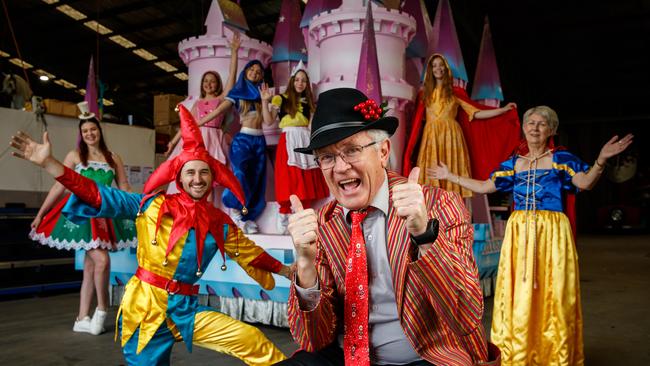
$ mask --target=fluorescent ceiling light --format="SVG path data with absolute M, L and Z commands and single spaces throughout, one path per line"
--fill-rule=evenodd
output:
M 125 38 L 119 35 L 117 35 L 109 37 L 110 40 L 125 48 L 131 48 L 136 47 L 136 44 Z
M 60 1 L 58 0 L 43 0 L 44 3 L 51 4 L 57 3 Z
M 35 75 L 44 76 L 50 79 L 55 79 L 55 75 L 52 74 L 42 69 L 37 69 L 33 71 Z M 43 80 L 42 78 L 41 80 Z
M 144 49 L 140 48 L 140 49 L 133 50 L 132 52 L 142 58 L 148 61 L 156 60 L 158 57 Z
M 158 61 L 160 62 L 156 62 L 155 65 L 164 70 L 168 72 L 173 72 L 178 70 L 177 68 L 168 63 L 164 61 Z
M 7 53 L 0 50 L 0 56 L 5 57 L 5 58 L 10 57 L 10 54 Z
M 30 64 L 18 58 L 12 58 L 8 61 L 15 65 L 24 69 L 28 69 L 33 68 L 33 65 Z
M 81 20 L 86 18 L 88 17 L 84 14 L 68 5 L 61 5 L 56 8 L 56 9 L 70 17 L 76 20 Z
M 189 75 L 184 72 L 179 72 L 181 73 L 175 73 L 174 76 L 179 79 L 185 81 L 189 79 Z
M 113 32 L 112 30 L 97 22 L 93 20 L 84 23 L 85 26 L 102 35 L 105 35 Z
M 63 86 L 68 89 L 73 89 L 77 88 L 77 86 L 63 79 L 58 79 L 54 81 L 57 84 Z

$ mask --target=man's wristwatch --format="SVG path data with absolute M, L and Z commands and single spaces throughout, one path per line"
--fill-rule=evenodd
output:
M 428 223 L 425 232 L 420 235 L 416 236 L 411 235 L 410 237 L 413 244 L 417 245 L 430 244 L 434 243 L 438 236 L 439 227 L 439 223 L 437 219 L 431 218 Z

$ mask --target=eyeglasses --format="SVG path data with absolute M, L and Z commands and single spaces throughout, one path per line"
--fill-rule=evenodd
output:
M 344 162 L 349 164 L 354 163 L 360 160 L 363 150 L 368 147 L 376 144 L 378 141 L 373 141 L 368 144 L 364 145 L 360 145 L 348 146 L 344 150 L 340 152 L 335 154 L 329 153 L 321 154 L 315 157 L 315 161 L 321 169 L 326 170 L 330 169 L 334 167 L 336 163 L 336 157 L 339 155 Z

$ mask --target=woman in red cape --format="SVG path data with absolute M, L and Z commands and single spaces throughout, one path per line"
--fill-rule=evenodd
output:
M 452 76 L 450 66 L 441 54 L 433 54 L 427 63 L 424 79 L 424 88 L 418 95 L 415 111 L 403 161 L 403 174 L 408 174 L 415 164 L 421 168 L 420 183 L 426 183 L 459 193 L 464 197 L 470 197 L 472 192 L 452 182 L 441 181 L 430 178 L 429 168 L 435 168 L 440 161 L 447 165 L 452 173 L 463 176 L 470 176 L 470 167 L 472 176 L 478 179 L 486 179 L 491 171 L 498 166 L 500 162 L 507 158 L 518 145 L 520 140 L 520 126 L 515 104 L 511 103 L 501 108 L 493 108 L 481 105 L 470 100 L 464 89 L 452 86 Z M 426 121 L 423 127 L 422 122 L 425 117 Z

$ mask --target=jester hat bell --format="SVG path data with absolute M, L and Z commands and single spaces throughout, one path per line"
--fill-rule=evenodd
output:
M 185 106 L 179 103 L 180 124 L 182 143 L 182 150 L 179 155 L 163 163 L 154 171 L 145 184 L 143 190 L 143 194 L 149 194 L 162 185 L 175 181 L 179 184 L 178 178 L 183 166 L 188 162 L 194 160 L 198 160 L 206 162 L 209 166 L 213 175 L 213 185 L 220 185 L 231 190 L 240 202 L 245 206 L 245 198 L 244 193 L 237 179 L 231 171 L 219 161 L 212 157 L 206 149 L 204 143 L 200 130 L 191 113 Z M 179 185 L 179 190 L 182 190 Z

